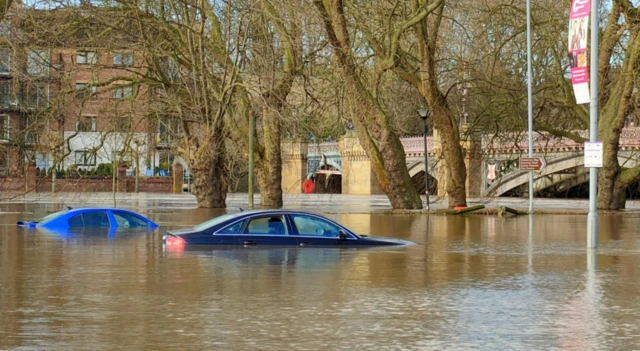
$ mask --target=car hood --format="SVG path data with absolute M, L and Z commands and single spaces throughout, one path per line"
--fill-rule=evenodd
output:
M 386 237 L 380 237 L 364 235 L 360 235 L 361 239 L 359 240 L 365 241 L 369 241 L 373 243 L 381 244 L 386 245 L 416 245 L 416 243 L 412 241 L 401 239 Z

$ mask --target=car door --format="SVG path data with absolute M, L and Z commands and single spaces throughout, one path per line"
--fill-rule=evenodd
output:
M 358 241 L 351 235 L 335 224 L 316 216 L 301 214 L 290 214 L 289 217 L 291 225 L 295 231 L 298 245 L 303 246 L 340 246 L 354 244 Z
M 248 246 L 278 245 L 291 246 L 297 245 L 296 239 L 292 234 L 285 220 L 285 216 L 281 214 L 271 214 L 267 215 L 259 215 L 248 218 L 241 234 L 237 235 L 236 240 L 236 244 Z

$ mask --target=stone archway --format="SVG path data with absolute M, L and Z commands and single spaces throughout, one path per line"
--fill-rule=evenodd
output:
M 409 164 L 407 167 L 414 186 L 419 194 L 425 194 L 425 164 L 423 160 L 415 161 Z M 437 170 L 434 165 L 429 165 L 429 194 L 435 195 L 438 191 L 438 187 Z
M 575 154 L 551 160 L 547 165 L 543 171 L 534 174 L 534 191 L 539 191 L 552 186 L 565 183 L 568 186 L 574 186 L 581 183 L 587 170 L 584 167 L 584 156 L 581 154 Z M 528 172 L 515 171 L 510 174 L 502 178 L 490 186 L 486 192 L 486 196 L 500 196 L 509 191 L 528 183 Z M 638 164 L 638 160 L 632 156 L 626 155 L 619 155 L 618 157 L 620 164 L 624 164 L 628 167 L 632 167 Z M 571 169 L 575 169 L 574 173 L 570 174 L 564 173 Z
M 327 163 L 328 164 L 322 164 L 318 170 L 311 176 L 315 184 L 315 188 L 314 192 L 317 193 L 342 194 L 342 174 L 340 169 L 334 166 Z

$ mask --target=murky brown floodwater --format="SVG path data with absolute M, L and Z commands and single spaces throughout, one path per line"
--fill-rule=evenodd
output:
M 530 232 L 529 218 L 457 217 L 350 214 L 329 216 L 359 232 L 414 240 L 420 245 L 401 248 L 347 250 L 343 249 L 294 248 L 288 249 L 243 248 L 223 250 L 164 252 L 160 239 L 166 228 L 191 225 L 210 218 L 212 211 L 149 207 L 141 211 L 164 226 L 152 233 L 77 233 L 67 238 L 40 231 L 16 229 L 16 219 L 34 219 L 54 209 L 54 205 L 1 205 L 0 220 L 0 349 L 92 350 L 131 349 L 309 350 L 524 349 L 635 349 L 640 343 L 640 217 L 601 216 L 601 247 L 596 256 L 588 257 L 585 248 L 586 216 L 536 216 Z

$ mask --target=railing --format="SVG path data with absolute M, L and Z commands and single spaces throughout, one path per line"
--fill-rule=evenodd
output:
M 501 151 L 528 150 L 528 137 L 527 133 L 511 133 L 498 136 L 494 135 L 489 135 L 483 136 L 483 141 L 482 146 L 484 150 Z M 548 133 L 535 133 L 533 144 L 534 149 L 550 151 L 560 149 L 582 150 L 584 146 L 583 143 L 564 137 L 558 137 Z M 620 140 L 620 147 L 636 147 L 640 146 L 640 127 L 631 127 L 622 130 Z M 589 136 L 588 131 L 576 131 L 572 132 L 588 141 Z
M 424 139 L 422 135 L 417 137 L 406 137 L 400 139 L 403 146 L 406 154 L 424 154 Z M 433 137 L 427 137 L 427 153 L 433 153 L 435 148 L 434 147 L 434 142 Z
M 339 142 L 324 142 L 322 143 L 309 143 L 308 148 L 308 154 L 311 155 L 320 154 L 335 153 L 339 153 Z M 424 146 L 423 137 L 404 137 L 400 139 L 407 154 L 420 153 L 424 153 Z M 428 136 L 427 141 L 428 152 L 434 152 L 434 147 L 433 138 Z
M 311 155 L 323 154 L 332 153 L 339 153 L 339 146 L 338 142 L 326 142 L 322 143 L 309 143 L 308 146 L 308 154 Z
M 525 131 L 524 133 L 510 133 L 499 135 L 484 135 L 482 138 L 482 151 L 512 152 L 515 150 L 528 150 L 528 136 Z M 551 151 L 560 149 L 563 150 L 581 150 L 585 145 L 581 142 L 577 142 L 568 138 L 555 136 L 548 133 L 534 133 L 534 149 Z M 640 127 L 631 127 L 622 129 L 620 140 L 620 148 L 636 147 L 640 147 Z M 424 151 L 424 143 L 422 135 L 413 137 L 406 137 L 400 138 L 406 154 L 422 154 Z M 339 147 L 337 142 L 327 142 L 318 144 L 310 143 L 308 147 L 308 155 L 332 153 L 330 152 L 339 152 Z M 433 137 L 427 137 L 427 148 L 429 153 L 434 152 L 434 142 Z M 576 131 L 575 134 L 583 138 L 588 139 L 588 131 Z

